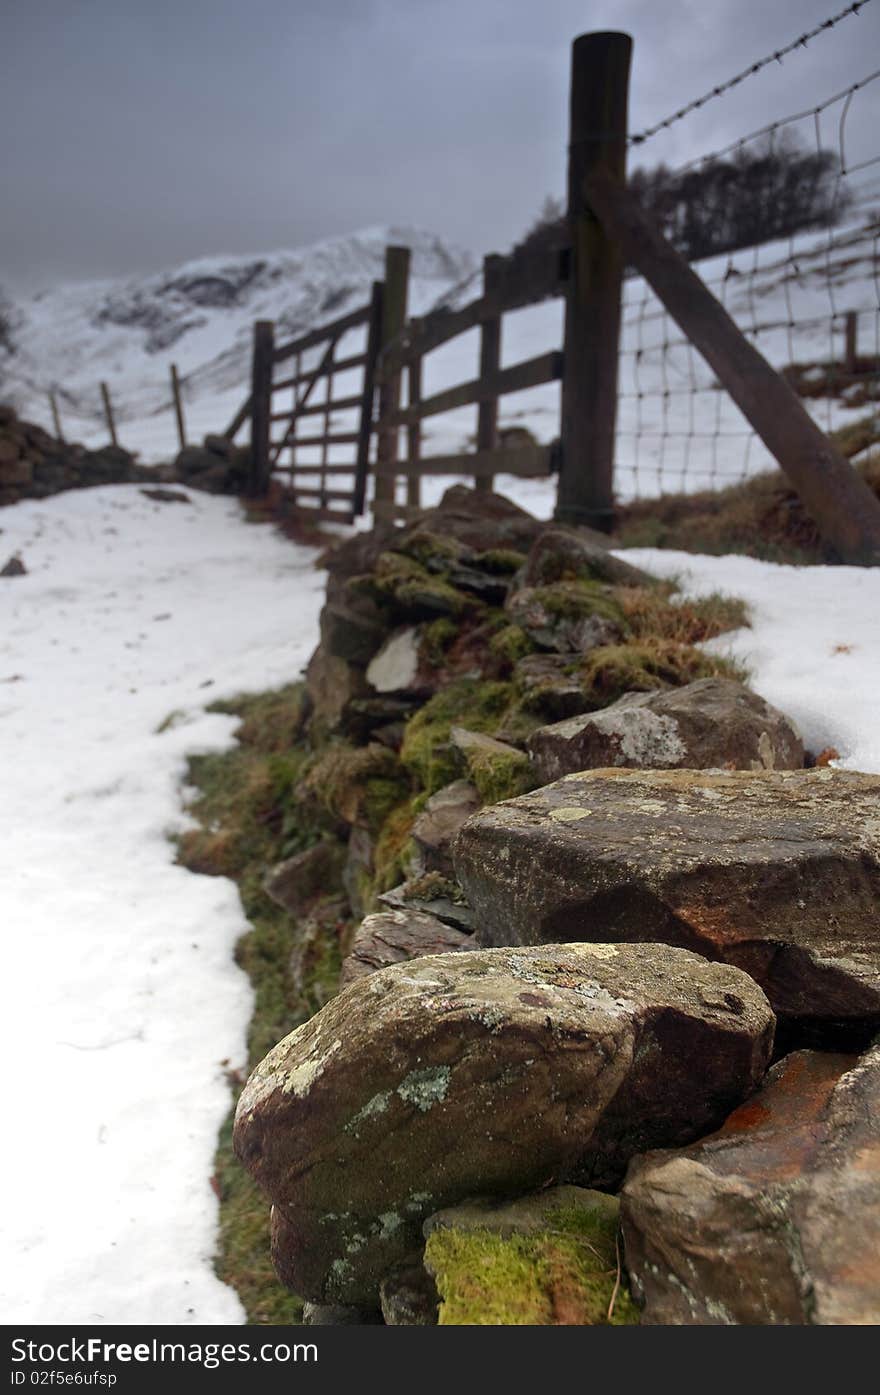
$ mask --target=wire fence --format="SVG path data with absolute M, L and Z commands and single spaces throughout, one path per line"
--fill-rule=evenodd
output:
M 827 162 L 833 155 L 833 185 L 827 226 L 715 256 L 699 265 L 700 275 L 748 338 L 788 380 L 824 431 L 835 434 L 844 453 L 856 459 L 880 439 L 880 180 L 873 172 L 880 155 L 863 144 L 872 138 L 865 94 L 878 92 L 879 69 L 808 108 L 775 121 L 672 172 L 678 177 L 729 162 L 741 164 L 751 151 L 771 155 L 786 144 Z M 709 369 L 641 277 L 625 281 L 619 373 L 616 479 L 618 495 L 623 499 L 725 487 L 775 467 L 775 463 Z M 733 79 L 633 139 L 643 141 L 735 84 Z M 811 39 L 862 7 L 852 6 L 802 38 Z M 737 83 L 764 65 L 763 61 L 736 77 Z

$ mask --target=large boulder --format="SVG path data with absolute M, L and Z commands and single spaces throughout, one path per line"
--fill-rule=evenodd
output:
M 652 1152 L 632 1161 L 621 1198 L 626 1261 L 634 1291 L 644 1305 L 644 1322 L 686 1324 L 879 1324 L 880 1312 L 880 1049 L 878 1045 L 863 1058 L 805 1051 L 788 1056 L 774 1068 L 760 1092 L 738 1109 L 718 1132 L 681 1152 Z
M 580 773 L 472 816 L 460 831 L 453 850 L 456 875 L 476 915 L 478 940 L 487 945 L 596 940 L 665 942 L 686 947 L 745 969 L 761 984 L 796 1044 L 863 1045 L 880 1026 L 880 776 L 828 770 L 757 772 L 601 770 Z
M 430 956 L 373 973 L 349 985 L 317 1015 L 275 1047 L 253 1073 L 238 1103 L 234 1134 L 235 1152 L 273 1201 L 273 1257 L 282 1280 L 309 1301 L 370 1306 L 384 1274 L 418 1248 L 424 1218 L 469 1195 L 513 1195 L 561 1180 L 612 1185 L 634 1152 L 693 1139 L 720 1122 L 762 1079 L 772 1046 L 773 1018 L 765 997 L 749 978 L 735 969 L 662 946 L 571 945 Z
M 599 712 L 569 718 L 534 732 L 526 744 L 541 783 L 548 783 L 576 771 L 606 767 L 769 769 L 802 769 L 805 761 L 801 737 L 790 720 L 740 683 L 728 678 L 705 678 L 677 689 L 645 693 L 631 693 Z

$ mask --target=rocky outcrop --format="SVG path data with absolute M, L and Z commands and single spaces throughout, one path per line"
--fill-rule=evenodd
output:
M 367 915 L 355 932 L 349 953 L 343 961 L 340 977 L 340 987 L 344 987 L 361 977 L 392 965 L 424 956 L 456 952 L 473 948 L 472 937 L 426 912 L 409 908 L 397 910 L 389 909 Z
M 632 1161 L 621 1197 L 626 1262 L 634 1292 L 644 1305 L 643 1322 L 684 1324 L 821 1325 L 880 1324 L 880 1046 L 861 1058 L 803 1051 L 787 1057 L 772 1070 L 763 1088 L 727 1120 L 720 1130 L 684 1151 L 649 1153 Z
M 794 1044 L 864 1044 L 880 1026 L 880 776 L 825 769 L 783 772 L 585 771 L 471 816 L 453 847 L 456 874 L 476 915 L 478 940 L 489 945 L 591 940 L 650 941 L 686 947 L 743 968 L 763 987 Z
M 629 694 L 599 712 L 579 716 L 539 729 L 526 742 L 539 782 L 549 783 L 576 771 L 606 767 L 774 770 L 802 769 L 805 761 L 801 737 L 790 720 L 743 685 L 730 679 L 708 678 L 674 690 Z
M 426 1217 L 472 1194 L 514 1195 L 561 1179 L 607 1185 L 619 1177 L 630 1156 L 647 1148 L 686 1142 L 715 1126 L 758 1085 L 772 1045 L 773 1017 L 762 991 L 738 970 L 663 945 L 558 946 L 451 954 L 420 959 L 361 978 L 272 1050 L 251 1077 L 238 1104 L 234 1136 L 235 1153 L 273 1200 L 273 1255 L 279 1275 L 298 1293 L 313 1302 L 371 1306 L 383 1276 L 416 1249 Z
M 20 420 L 11 406 L 0 406 L 0 507 L 28 498 L 41 499 L 66 490 L 106 484 L 152 481 L 162 477 L 162 472 L 137 465 L 134 455 L 117 446 L 109 445 L 98 450 L 88 450 L 80 445 L 61 442 L 36 424 Z

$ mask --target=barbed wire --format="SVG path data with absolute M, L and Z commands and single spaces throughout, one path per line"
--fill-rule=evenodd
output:
M 671 114 L 667 117 L 642 131 L 628 137 L 628 143 L 632 145 L 642 144 L 662 130 L 667 129 L 689 114 L 729 91 L 756 74 L 773 62 L 782 62 L 783 58 L 800 48 L 804 48 L 811 40 L 835 27 L 845 19 L 858 14 L 870 0 L 856 0 L 839 13 L 828 18 L 813 29 L 802 34 L 788 44 L 770 53 L 724 82 L 716 86 Z

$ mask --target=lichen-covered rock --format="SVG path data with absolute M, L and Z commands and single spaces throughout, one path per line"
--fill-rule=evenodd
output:
M 437 871 L 426 871 L 379 895 L 378 903 L 392 909 L 419 910 L 431 915 L 471 936 L 475 928 L 473 913 L 466 903 L 457 882 Z
M 479 792 L 474 784 L 465 780 L 457 780 L 442 788 L 430 797 L 413 825 L 412 835 L 422 852 L 426 870 L 451 874 L 452 868 L 450 846 L 465 820 L 480 807 L 482 800 Z
M 649 941 L 681 945 L 741 967 L 760 983 L 795 1043 L 864 1044 L 880 1026 L 880 777 L 830 769 L 774 772 L 644 771 L 622 770 L 584 771 L 470 817 L 452 849 L 456 874 L 477 917 L 477 940 L 492 945 L 588 940 Z
M 349 953 L 343 961 L 340 977 L 340 987 L 344 987 L 359 978 L 392 965 L 424 956 L 456 952 L 473 948 L 472 938 L 428 913 L 413 908 L 384 910 L 367 915 L 354 933 Z
M 620 642 L 624 632 L 623 615 L 611 593 L 611 588 L 601 583 L 575 580 L 556 582 L 548 586 L 522 588 L 511 592 L 504 606 L 512 624 L 521 628 L 537 648 L 564 654 L 584 653 L 600 646 Z
M 638 1323 L 638 1313 L 621 1278 L 617 1247 L 618 1199 L 599 1192 L 571 1186 L 558 1186 L 511 1201 L 473 1199 L 437 1213 L 425 1222 L 426 1245 L 425 1264 L 436 1279 L 441 1299 L 439 1322 L 443 1325 L 621 1325 Z
M 263 888 L 275 902 L 294 916 L 302 915 L 316 898 L 323 896 L 339 882 L 347 854 L 344 845 L 333 839 L 324 839 L 307 849 L 271 867 L 264 876 Z
M 648 1323 L 705 1324 L 879 1324 L 880 1312 L 880 1045 L 861 1058 L 805 1051 L 788 1056 L 773 1069 L 761 1091 L 731 1115 L 719 1131 L 681 1152 L 652 1152 L 632 1161 L 621 1198 L 627 1269 Z
M 607 540 L 592 530 L 555 526 L 542 532 L 532 547 L 520 579 L 522 586 L 539 587 L 560 581 L 578 579 L 604 581 L 615 585 L 634 586 L 655 585 L 655 578 L 610 552 Z
M 273 1254 L 281 1279 L 309 1301 L 370 1305 L 383 1274 L 414 1251 L 425 1217 L 472 1194 L 514 1195 L 560 1180 L 612 1183 L 635 1152 L 692 1139 L 717 1124 L 754 1088 L 767 1068 L 774 1020 L 762 991 L 740 971 L 661 945 L 571 945 L 437 955 L 388 968 L 358 980 L 271 1051 L 253 1073 L 238 1103 L 234 1134 L 235 1153 L 274 1201 Z
M 526 742 L 539 779 L 545 784 L 580 770 L 615 766 L 653 768 L 802 769 L 804 764 L 803 745 L 798 731 L 787 717 L 741 684 L 731 679 L 705 678 L 681 688 L 651 693 L 630 693 L 600 712 L 572 717 L 534 732 Z

